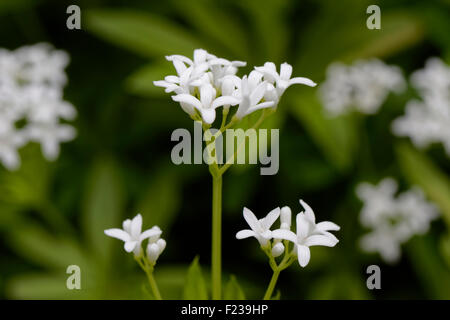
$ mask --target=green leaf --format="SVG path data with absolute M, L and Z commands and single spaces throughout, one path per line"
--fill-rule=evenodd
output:
M 118 243 L 104 234 L 105 229 L 121 227 L 121 216 L 123 212 L 125 198 L 119 173 L 119 170 L 113 160 L 108 158 L 99 158 L 93 165 L 87 178 L 86 183 L 86 192 L 84 198 L 82 217 L 82 226 L 89 246 L 94 254 L 106 263 L 110 261 L 113 247 L 118 247 Z
M 224 299 L 227 300 L 245 300 L 245 295 L 243 291 L 239 285 L 235 276 L 231 275 L 229 280 L 225 287 L 224 295 Z
M 245 28 L 237 23 L 237 19 L 234 19 L 234 14 L 216 2 L 212 2 L 207 0 L 188 1 L 180 0 L 176 0 L 174 7 L 179 13 L 184 18 L 200 32 L 208 36 L 211 42 L 216 42 L 227 48 L 238 60 L 244 60 L 248 58 L 249 52 L 248 42 L 244 33 Z
M 358 143 L 358 130 L 356 120 L 353 115 L 349 115 L 336 117 L 330 117 L 326 115 L 316 96 L 316 90 L 298 90 L 292 95 L 291 106 L 291 110 L 296 118 L 300 121 L 311 137 L 329 160 L 329 162 L 342 171 L 346 170 L 352 165 Z
M 10 230 L 8 241 L 13 250 L 30 261 L 41 266 L 65 270 L 68 266 L 74 264 L 82 266 L 86 266 L 88 260 L 77 243 L 70 239 L 62 237 L 57 237 L 51 234 L 46 230 L 36 224 L 29 223 L 29 224 Z
M 198 261 L 199 257 L 197 256 L 193 261 L 188 270 L 183 295 L 183 299 L 188 300 L 208 300 L 208 294 L 206 284 L 202 275 L 201 268 Z
M 164 232 L 168 232 L 176 216 L 176 214 L 180 206 L 181 192 L 181 184 L 180 179 L 172 169 L 172 166 L 155 170 L 156 174 L 152 178 L 147 188 L 143 193 L 135 211 L 142 214 L 144 223 L 150 227 L 151 226 L 158 225 Z
M 125 85 L 127 90 L 131 93 L 146 97 L 165 96 L 164 88 L 158 87 L 153 84 L 153 81 L 161 80 L 169 74 L 172 74 L 174 69 L 172 64 L 165 60 L 158 63 L 153 63 L 140 68 L 127 78 Z
M 440 207 L 444 219 L 449 227 L 450 225 L 450 178 L 438 168 L 425 154 L 418 151 L 409 145 L 404 143 L 405 144 L 398 144 L 396 148 L 398 161 L 405 177 L 410 181 L 410 183 L 419 185 L 424 191 L 428 197 Z
M 139 11 L 128 10 L 98 9 L 87 11 L 84 15 L 84 19 L 87 30 L 115 44 L 144 56 L 153 57 L 158 57 L 169 54 L 173 54 L 192 55 L 192 51 L 196 48 L 202 47 L 197 40 L 180 26 L 169 20 L 156 15 Z

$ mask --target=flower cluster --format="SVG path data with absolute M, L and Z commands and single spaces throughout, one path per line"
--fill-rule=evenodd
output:
M 327 112 L 333 115 L 345 114 L 351 110 L 355 110 L 365 114 L 373 114 L 377 112 L 388 96 L 389 92 L 399 93 L 406 89 L 406 84 L 401 71 L 398 67 L 386 65 L 382 61 L 375 59 L 369 60 L 360 60 L 349 66 L 339 63 L 333 63 L 328 67 L 326 80 L 320 87 L 319 91 L 320 97 Z
M 71 104 L 63 100 L 63 88 L 67 81 L 64 70 L 70 59 L 65 51 L 54 50 L 50 45 L 44 43 L 31 46 L 25 46 L 13 51 L 0 49 L 0 160 L 7 169 L 12 170 L 17 169 L 20 165 L 20 158 L 17 150 L 29 142 L 40 143 L 44 155 L 49 161 L 54 160 L 58 157 L 60 148 L 59 143 L 72 140 L 75 136 L 74 127 L 60 123 L 60 119 L 69 120 L 75 119 L 76 111 Z
M 360 242 L 362 249 L 368 252 L 378 252 L 386 262 L 391 263 L 398 261 L 401 255 L 401 244 L 405 243 L 414 235 L 427 233 L 430 225 L 430 222 L 438 216 L 437 208 L 432 204 L 427 202 L 422 191 L 418 188 L 414 188 L 404 192 L 395 197 L 398 187 L 397 182 L 391 178 L 385 178 L 376 186 L 366 183 L 362 183 L 358 185 L 356 190 L 358 197 L 362 200 L 364 204 L 360 214 L 360 221 L 362 225 L 373 230 L 361 238 Z
M 157 225 L 148 230 L 142 232 L 142 216 L 139 214 L 132 219 L 128 219 L 123 222 L 123 229 L 114 228 L 112 229 L 108 229 L 104 231 L 106 235 L 124 241 L 124 248 L 126 252 L 133 252 L 135 257 L 138 258 L 143 257 L 142 242 L 148 238 L 147 250 L 146 248 L 147 259 L 150 265 L 154 265 L 166 246 L 166 241 L 160 237 L 162 233 L 161 229 Z
M 167 76 L 163 80 L 153 82 L 157 86 L 164 87 L 166 93 L 174 93 L 172 99 L 180 103 L 181 108 L 196 120 L 200 117 L 207 124 L 212 124 L 216 117 L 216 109 L 222 107 L 227 114 L 230 106 L 238 106 L 234 117 L 238 120 L 255 111 L 266 108 L 271 108 L 275 109 L 284 91 L 292 84 L 304 84 L 310 86 L 316 86 L 314 82 L 309 79 L 300 77 L 291 78 L 292 72 L 292 66 L 286 63 L 282 63 L 278 74 L 275 64 L 267 61 L 262 67 L 255 67 L 253 71 L 241 78 L 236 75 L 239 67 L 245 66 L 247 62 L 237 61 L 230 61 L 215 56 L 202 49 L 196 49 L 192 59 L 179 55 L 166 56 L 167 60 L 172 62 L 177 74 Z
M 284 251 L 287 255 L 296 256 L 300 265 L 304 267 L 309 263 L 310 257 L 310 246 L 324 246 L 333 247 L 340 241 L 328 231 L 336 231 L 341 230 L 339 226 L 332 222 L 327 221 L 316 223 L 314 211 L 304 201 L 300 200 L 300 203 L 305 210 L 297 214 L 296 219 L 296 234 L 291 229 L 291 210 L 289 207 L 277 208 L 273 210 L 265 217 L 258 220 L 252 212 L 248 209 L 244 207 L 243 214 L 245 219 L 251 229 L 240 230 L 236 235 L 236 239 L 242 239 L 250 237 L 255 237 L 259 242 L 263 250 L 267 252 L 273 257 L 279 257 Z M 272 231 L 270 229 L 275 222 L 280 216 L 280 228 Z M 293 250 L 289 251 L 288 244 L 290 241 L 293 245 Z M 283 244 L 283 240 L 287 241 Z
M 411 79 L 412 84 L 418 91 L 423 100 L 413 100 L 408 102 L 404 115 L 394 120 L 392 128 L 394 133 L 399 136 L 408 136 L 418 148 L 423 148 L 434 142 L 441 142 L 444 146 L 446 152 L 450 157 L 450 67 L 438 58 L 432 58 L 427 61 L 425 68 L 412 74 Z

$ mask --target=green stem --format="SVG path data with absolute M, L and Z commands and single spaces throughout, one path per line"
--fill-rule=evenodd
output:
M 153 274 L 153 266 L 148 264 L 144 257 L 140 256 L 142 257 L 135 257 L 135 259 L 141 268 L 146 274 L 153 294 L 156 300 L 162 300 L 162 296 L 161 295 Z M 142 258 L 144 261 L 143 263 L 141 260 Z
M 150 270 L 146 270 L 147 277 L 151 288 L 156 300 L 162 300 L 162 297 L 159 290 L 152 271 Z
M 212 297 L 215 301 L 221 299 L 221 247 L 222 209 L 222 177 L 219 173 L 213 176 L 213 192 L 212 215 Z
M 263 300 L 270 300 L 271 298 L 275 287 L 281 270 L 278 268 L 276 269 L 274 269 L 274 271 L 268 287 L 264 296 Z

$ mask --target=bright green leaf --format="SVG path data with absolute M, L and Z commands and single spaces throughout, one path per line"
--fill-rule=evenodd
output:
M 245 300 L 245 295 L 243 291 L 239 285 L 235 276 L 231 275 L 229 280 L 225 287 L 224 295 L 224 299 L 227 300 Z
M 197 256 L 193 261 L 188 270 L 183 295 L 183 299 L 188 300 L 208 300 L 208 294 L 206 284 L 204 280 L 199 262 L 199 258 Z

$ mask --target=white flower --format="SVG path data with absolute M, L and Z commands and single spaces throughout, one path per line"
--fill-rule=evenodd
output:
M 282 95 L 288 87 L 294 84 L 302 84 L 313 87 L 317 86 L 312 80 L 303 77 L 299 77 L 291 78 L 292 72 L 292 66 L 287 63 L 282 63 L 280 67 L 280 73 L 277 72 L 275 64 L 272 62 L 267 62 L 261 67 L 255 67 L 255 71 L 256 70 L 264 75 L 264 79 L 271 84 L 267 97 L 271 97 L 270 101 L 274 101 L 276 105 Z
M 399 136 L 408 136 L 417 148 L 424 148 L 432 143 L 441 142 L 446 150 L 446 154 L 450 156 L 450 68 L 437 58 L 432 58 L 427 61 L 425 69 L 417 71 L 410 77 L 413 84 L 418 90 L 422 97 L 422 101 L 416 100 L 412 100 L 407 103 L 404 115 L 394 120 L 392 124 L 392 129 L 393 133 Z
M 251 113 L 260 109 L 271 107 L 275 105 L 275 101 L 260 102 L 266 93 L 267 85 L 267 81 L 261 81 L 263 75 L 258 72 L 252 71 L 249 75 L 249 77 L 245 76 L 242 78 L 240 86 L 240 101 L 238 109 L 235 115 L 236 118 L 241 119 Z
M 263 218 L 258 220 L 254 214 L 248 209 L 244 207 L 243 214 L 245 219 L 251 229 L 247 229 L 239 231 L 236 235 L 236 239 L 243 239 L 251 237 L 255 237 L 259 242 L 262 247 L 268 247 L 269 242 L 272 238 L 272 233 L 270 229 L 273 224 L 278 218 L 280 214 L 280 208 L 277 208 L 271 211 L 267 216 Z
M 272 231 L 273 238 L 292 241 L 295 245 L 294 249 L 297 255 L 300 266 L 304 267 L 309 263 L 310 257 L 310 246 L 324 246 L 333 247 L 340 241 L 328 231 L 335 231 L 340 230 L 340 227 L 332 222 L 326 221 L 316 224 L 314 212 L 304 201 L 300 200 L 301 205 L 305 208 L 305 211 L 296 215 L 296 223 L 297 233 L 284 229 L 280 229 Z
M 128 219 L 123 222 L 123 229 L 114 228 L 105 230 L 104 233 L 108 236 L 124 241 L 124 248 L 126 252 L 132 252 L 138 257 L 141 253 L 141 245 L 142 241 L 148 238 L 153 237 L 158 237 L 158 239 L 162 232 L 157 226 L 143 232 L 142 233 L 142 216 L 138 213 L 132 220 Z
M 200 113 L 205 123 L 210 124 L 215 121 L 216 113 L 215 109 L 220 106 L 227 105 L 235 105 L 240 101 L 236 98 L 231 96 L 221 96 L 216 99 L 216 91 L 212 85 L 208 83 L 204 83 L 200 88 L 200 99 L 188 94 L 180 94 L 172 97 L 173 100 L 182 103 L 186 106 L 189 106 L 193 109 L 197 109 Z
M 406 89 L 406 84 L 401 71 L 397 66 L 389 66 L 377 59 L 370 60 L 360 60 L 349 66 L 339 63 L 333 63 L 327 69 L 327 76 L 326 80 L 320 87 L 319 91 L 320 97 L 326 110 L 332 115 L 338 115 L 346 113 L 353 109 L 365 114 L 373 114 L 377 112 L 386 99 L 390 91 L 399 93 Z
M 60 143 L 72 140 L 75 136 L 75 129 L 68 125 L 59 123 L 61 119 L 72 120 L 76 117 L 76 110 L 71 104 L 63 100 L 63 86 L 68 82 L 64 69 L 70 60 L 66 52 L 53 49 L 49 44 L 38 44 L 36 45 L 22 47 L 14 51 L 0 49 L 0 160 L 7 169 L 12 170 L 17 169 L 20 164 L 18 149 L 31 141 L 40 142 L 45 157 L 49 160 L 53 160 L 59 155 Z M 22 123 L 18 126 L 18 122 Z
M 428 231 L 431 221 L 438 217 L 437 208 L 432 204 L 427 202 L 422 191 L 416 187 L 400 194 L 396 198 L 397 187 L 397 182 L 391 178 L 385 178 L 376 186 L 365 183 L 359 184 L 356 189 L 358 197 L 362 200 L 364 204 L 360 214 L 360 223 L 372 231 L 365 235 L 360 239 L 360 244 L 363 250 L 369 252 L 379 252 L 382 257 L 386 262 L 391 263 L 398 261 L 401 255 L 401 245 L 409 240 L 412 236 L 425 233 Z

